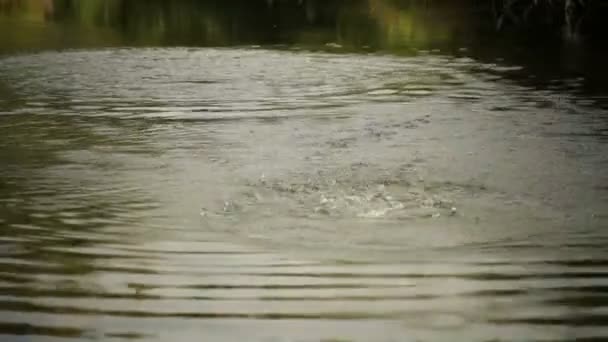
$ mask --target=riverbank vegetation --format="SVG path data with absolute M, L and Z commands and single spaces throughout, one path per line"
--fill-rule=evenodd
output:
M 492 0 L 493 16 L 498 30 L 503 29 L 506 25 L 528 30 L 552 31 L 561 33 L 567 39 L 576 39 L 581 37 L 598 35 L 606 30 L 604 19 L 608 9 L 608 3 L 600 0 Z
M 35 26 L 19 27 L 22 22 L 51 24 L 43 30 L 70 29 L 70 25 L 98 29 L 87 33 L 71 32 L 72 39 L 60 33 L 54 39 L 65 40 L 73 45 L 86 44 L 86 39 L 107 40 L 108 45 L 122 44 L 157 45 L 167 43 L 186 45 L 217 46 L 239 44 L 272 44 L 277 42 L 307 45 L 321 45 L 329 43 L 345 47 L 365 47 L 387 49 L 406 47 L 425 48 L 430 40 L 434 42 L 452 42 L 456 39 L 460 45 L 469 36 L 479 36 L 479 32 L 498 37 L 506 35 L 538 39 L 602 41 L 608 29 L 604 19 L 608 13 L 608 4 L 600 0 L 352 0 L 235 0 L 231 1 L 157 0 L 138 1 L 118 0 L 0 0 L 0 27 L 5 32 L 12 32 L 0 38 L 2 45 L 31 41 L 44 43 L 35 38 L 40 33 Z

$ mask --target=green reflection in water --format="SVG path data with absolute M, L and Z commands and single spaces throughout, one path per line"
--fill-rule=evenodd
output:
M 161 0 L 139 1 L 113 0 L 0 0 L 0 28 L 4 34 L 0 38 L 0 49 L 23 49 L 131 45 L 153 45 L 221 46 L 251 44 L 280 44 L 364 50 L 374 49 L 391 50 L 460 47 L 466 44 L 484 45 L 498 38 L 496 27 L 507 28 L 517 26 L 526 32 L 519 38 L 535 35 L 545 40 L 549 37 L 560 39 L 562 29 L 566 23 L 560 1 L 555 1 L 549 6 L 546 1 L 535 2 L 535 6 L 518 10 L 512 8 L 510 17 L 495 8 L 500 1 L 392 0 L 233 0 L 229 1 Z M 579 18 L 581 30 L 594 33 L 601 38 L 603 29 L 600 25 L 601 13 L 607 13 L 608 9 L 597 5 L 597 1 L 589 4 L 584 17 Z M 527 13 L 526 21 L 517 18 Z
M 0 46 L 6 49 L 130 45 L 177 45 L 220 46 L 246 44 L 282 44 L 318 47 L 357 49 L 376 49 L 427 48 L 440 45 L 459 44 L 472 32 L 479 23 L 472 20 L 470 6 L 448 2 L 439 2 L 429 8 L 424 1 L 395 2 L 383 0 L 321 1 L 312 0 L 276 1 L 265 0 L 229 1 L 194 1 L 188 0 L 166 1 L 155 0 L 147 1 L 100 0 L 79 1 L 65 0 L 32 1 L 2 0 L 0 4 L 0 27 L 5 34 L 0 38 Z
M 409 55 L 424 50 L 450 55 L 471 57 L 486 62 L 527 66 L 527 70 L 517 77 L 528 79 L 531 74 L 535 76 L 534 82 L 540 78 L 585 77 L 589 89 L 594 92 L 605 89 L 604 81 L 608 74 L 603 62 L 607 53 L 603 44 L 587 44 L 582 41 L 564 41 L 560 35 L 560 21 L 549 21 L 545 29 L 526 28 L 524 34 L 496 30 L 496 13 L 490 1 L 404 0 L 235 0 L 228 1 L 162 0 L 135 1 L 119 0 L 0 0 L 0 53 L 5 52 L 74 48 L 92 48 L 122 46 L 222 46 L 257 45 L 337 52 L 372 52 L 377 51 Z M 601 36 L 598 20 L 593 21 L 589 13 L 585 23 Z M 598 18 L 608 11 L 596 6 L 597 1 L 589 3 Z

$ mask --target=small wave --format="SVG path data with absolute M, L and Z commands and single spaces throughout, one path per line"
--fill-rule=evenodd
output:
M 454 216 L 456 212 L 456 205 L 449 192 L 460 191 L 461 187 L 449 182 L 443 188 L 436 184 L 430 185 L 423 181 L 412 182 L 401 175 L 397 175 L 373 178 L 374 170 L 345 170 L 327 171 L 320 175 L 305 177 L 300 176 L 301 182 L 294 177 L 288 180 L 280 179 L 273 180 L 262 177 L 256 181 L 250 182 L 243 192 L 219 204 L 214 210 L 206 208 L 203 215 L 227 216 L 246 213 L 255 216 L 256 212 L 261 215 L 265 212 L 280 211 L 304 218 L 323 218 L 400 219 L 438 218 L 442 216 Z

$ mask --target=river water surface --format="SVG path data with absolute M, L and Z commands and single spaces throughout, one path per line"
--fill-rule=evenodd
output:
M 509 75 L 522 72 L 525 66 L 481 61 L 462 53 L 444 54 L 424 51 L 404 56 L 375 52 L 343 53 L 284 47 L 243 46 L 219 48 L 108 48 L 12 53 L 0 57 L 0 341 L 127 340 L 164 341 L 224 340 L 229 341 L 490 341 L 608 340 L 608 126 L 605 96 L 583 92 L 584 78 L 563 76 L 542 84 L 516 81 Z

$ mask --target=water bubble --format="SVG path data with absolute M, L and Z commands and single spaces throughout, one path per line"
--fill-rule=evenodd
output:
M 223 211 L 227 213 L 234 212 L 238 209 L 238 205 L 232 201 L 226 201 L 224 202 Z

